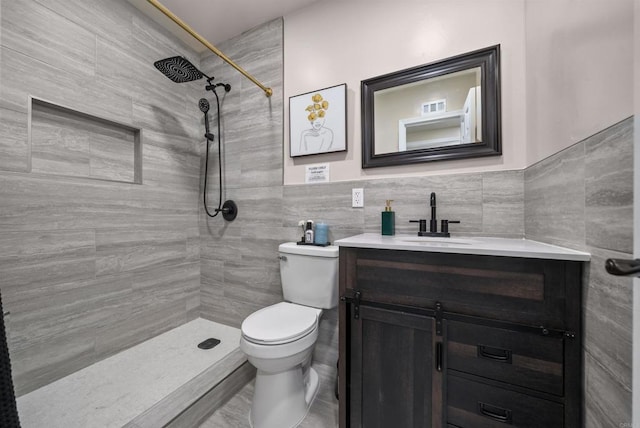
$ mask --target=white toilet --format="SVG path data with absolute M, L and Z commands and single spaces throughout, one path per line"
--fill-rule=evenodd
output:
M 318 389 L 319 384 L 318 375 L 311 366 L 311 357 L 318 334 L 318 326 L 323 309 L 336 308 L 338 301 L 338 246 L 321 247 L 301 245 L 292 242 L 279 245 L 281 280 L 285 302 L 278 303 L 255 312 L 242 321 L 240 347 L 257 370 L 254 394 L 250 417 L 251 425 L 255 428 L 289 428 L 297 426 L 305 417 Z

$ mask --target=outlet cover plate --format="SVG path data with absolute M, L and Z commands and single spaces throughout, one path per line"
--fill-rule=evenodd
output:
M 363 208 L 364 206 L 364 189 L 362 188 L 353 188 L 352 191 L 352 207 L 355 208 Z

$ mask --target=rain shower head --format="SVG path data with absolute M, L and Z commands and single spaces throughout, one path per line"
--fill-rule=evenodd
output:
M 168 78 L 177 83 L 182 83 L 197 80 L 207 76 L 199 70 L 188 60 L 181 56 L 176 56 L 164 59 L 155 62 L 154 66 Z
M 225 92 L 230 92 L 231 88 L 230 84 L 220 83 L 213 84 L 214 78 L 208 76 L 196 68 L 192 63 L 182 56 L 176 56 L 164 59 L 155 62 L 154 66 L 168 78 L 177 83 L 189 82 L 201 79 L 204 76 L 207 80 L 208 84 L 204 89 L 214 91 L 214 94 L 217 87 L 224 87 Z M 200 108 L 204 113 L 202 101 L 207 101 L 202 98 L 200 105 Z M 208 110 L 208 101 L 207 103 L 207 112 Z
M 210 105 L 207 99 L 203 98 L 202 97 L 199 101 L 199 108 L 201 111 L 202 112 L 206 114 L 209 110 L 210 109 Z

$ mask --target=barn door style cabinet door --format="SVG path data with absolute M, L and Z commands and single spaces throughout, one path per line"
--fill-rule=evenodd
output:
M 434 346 L 435 318 L 428 316 L 366 305 L 358 307 L 359 314 L 350 317 L 351 340 L 349 365 L 351 369 L 350 373 L 351 397 L 350 426 L 383 427 L 433 427 L 434 397 L 439 399 L 440 393 L 433 391 L 434 385 L 439 384 L 440 379 L 433 369 L 437 359 L 434 355 L 436 346 L 441 350 L 441 345 Z M 357 308 L 354 303 L 351 309 Z
M 340 367 L 339 372 L 340 428 L 430 427 L 473 428 L 504 426 L 540 428 L 541 427 L 581 427 L 582 371 L 581 336 L 581 284 L 582 262 L 534 258 L 440 253 L 340 247 Z

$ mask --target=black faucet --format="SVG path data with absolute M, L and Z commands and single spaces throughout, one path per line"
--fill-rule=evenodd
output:
M 445 219 L 441 221 L 441 230 L 439 233 L 437 230 L 436 205 L 436 193 L 432 192 L 430 195 L 430 199 L 431 217 L 429 225 L 429 232 L 426 231 L 426 219 L 414 220 L 409 220 L 412 222 L 419 223 L 419 229 L 418 236 L 441 237 L 451 237 L 448 228 L 449 224 L 454 223 L 461 223 L 457 220 L 449 220 Z
M 433 191 L 430 195 L 431 218 L 430 223 L 430 233 L 437 233 L 437 229 L 436 208 L 436 193 Z

